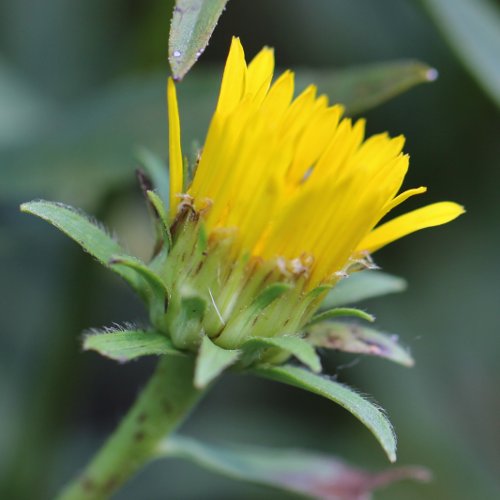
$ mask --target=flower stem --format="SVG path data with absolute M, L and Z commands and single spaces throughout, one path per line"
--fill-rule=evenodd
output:
M 203 392 L 193 386 L 194 358 L 190 356 L 164 356 L 159 362 L 155 372 L 133 406 L 115 431 L 81 474 L 72 481 L 61 493 L 57 500 L 99 500 L 108 498 L 153 457 L 158 443 L 184 420 Z

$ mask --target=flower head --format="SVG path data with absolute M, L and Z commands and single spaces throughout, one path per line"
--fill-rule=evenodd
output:
M 184 178 L 175 84 L 170 80 L 168 86 L 170 141 L 170 213 L 174 246 L 164 275 L 181 297 L 200 296 L 207 305 L 198 316 L 200 330 L 225 347 L 235 347 L 251 335 L 271 336 L 297 332 L 324 295 L 325 289 L 361 266 L 370 264 L 370 254 L 391 242 L 415 231 L 451 221 L 463 212 L 463 207 L 451 202 L 434 203 L 376 226 L 386 214 L 411 196 L 425 192 L 424 186 L 400 192 L 410 159 L 402 152 L 404 138 L 380 134 L 364 139 L 364 120 L 353 121 L 344 117 L 342 105 L 329 105 L 326 95 L 319 95 L 313 84 L 294 98 L 294 74 L 287 70 L 272 83 L 275 57 L 271 49 L 264 47 L 247 66 L 240 40 L 234 37 L 226 64 L 217 105 L 193 179 L 189 182 Z M 177 337 L 178 343 L 197 343 L 196 335 L 188 341 L 184 332 Z M 252 308 L 260 300 L 263 307 Z

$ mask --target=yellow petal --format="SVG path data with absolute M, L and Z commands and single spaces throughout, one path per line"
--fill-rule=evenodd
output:
M 274 70 L 274 52 L 272 49 L 265 47 L 253 59 L 248 66 L 245 94 L 252 95 L 257 101 L 261 102 L 264 98 L 269 88 L 272 78 Z
M 427 188 L 423 186 L 411 189 L 405 191 L 394 198 L 384 206 L 382 211 L 381 218 L 392 210 L 411 197 L 415 195 L 425 193 L 427 190 Z
M 465 212 L 464 207 L 452 202 L 439 202 L 413 211 L 398 217 L 380 226 L 367 235 L 358 246 L 357 250 L 373 252 L 390 243 L 402 237 L 424 228 L 436 226 L 444 224 L 453 220 L 460 215 Z
M 224 70 L 218 102 L 216 111 L 217 113 L 226 114 L 230 113 L 241 99 L 245 90 L 247 67 L 246 65 L 244 51 L 239 38 L 233 37 L 229 53 Z
M 294 88 L 294 73 L 288 70 L 286 70 L 274 83 L 265 98 L 262 104 L 261 111 L 262 115 L 267 115 L 269 122 L 274 124 L 278 124 L 289 107 L 293 96 Z
M 174 219 L 179 201 L 178 195 L 183 192 L 183 169 L 181 143 L 180 128 L 180 123 L 176 90 L 173 80 L 169 77 L 168 82 L 168 89 L 167 93 L 168 103 L 169 137 L 169 146 L 170 200 L 170 217 Z

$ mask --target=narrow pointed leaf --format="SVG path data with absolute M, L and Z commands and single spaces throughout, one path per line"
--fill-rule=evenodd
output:
M 377 406 L 360 395 L 350 388 L 344 385 L 301 368 L 289 365 L 279 366 L 266 365 L 252 370 L 251 372 L 269 379 L 289 384 L 324 397 L 342 406 L 357 418 L 372 432 L 383 448 L 391 462 L 396 461 L 396 438 L 392 426 L 384 413 Z
M 321 371 L 321 362 L 313 346 L 304 339 L 296 336 L 284 336 L 282 337 L 274 337 L 270 338 L 260 337 L 254 337 L 245 342 L 242 347 L 243 351 L 247 350 L 256 351 L 269 348 L 277 348 L 285 351 L 294 356 L 305 365 L 309 367 L 313 371 L 317 373 Z
M 500 8 L 498 4 L 490 0 L 423 0 L 429 12 L 455 51 L 477 80 L 500 107 L 500 67 L 499 63 L 500 45 Z
M 167 211 L 161 198 L 153 191 L 147 191 L 147 196 L 156 218 L 157 236 L 158 240 L 156 244 L 154 259 L 149 264 L 154 268 L 162 268 L 164 263 L 173 244 Z
M 327 295 L 322 305 L 322 309 L 328 309 L 339 306 L 356 303 L 365 300 L 393 293 L 401 292 L 405 290 L 407 285 L 404 279 L 385 273 L 378 271 L 367 270 L 352 274 L 339 282 Z
M 90 333 L 85 336 L 83 343 L 84 350 L 94 350 L 104 356 L 120 362 L 129 361 L 136 358 L 148 355 L 163 355 L 168 354 L 185 355 L 176 349 L 165 335 L 152 331 L 146 331 L 135 329 L 132 330 L 109 331 Z
M 314 346 L 360 354 L 364 354 L 381 357 L 411 368 L 414 364 L 414 360 L 408 351 L 399 344 L 397 336 L 380 332 L 374 329 L 356 324 L 333 322 L 325 322 L 310 326 L 307 330 L 307 339 Z
M 50 223 L 78 243 L 83 249 L 89 253 L 105 266 L 110 268 L 110 262 L 115 255 L 125 255 L 124 249 L 104 230 L 82 213 L 69 206 L 53 202 L 40 200 L 21 204 L 21 211 L 35 215 Z M 144 282 L 135 270 L 122 266 L 116 266 L 112 269 L 123 278 L 138 292 L 144 297 Z
M 227 368 L 236 362 L 241 354 L 239 350 L 230 350 L 224 349 L 216 345 L 206 336 L 204 336 L 199 350 L 196 362 L 194 384 L 198 388 L 204 388 L 218 376 Z
M 160 319 L 165 312 L 169 294 L 168 290 L 162 280 L 145 264 L 135 257 L 125 256 L 113 256 L 110 261 L 110 264 L 113 269 L 120 268 L 124 268 L 132 270 L 142 277 L 149 287 L 146 292 L 147 300 L 153 320 Z
M 334 308 L 321 312 L 313 317 L 307 326 L 322 322 L 334 318 L 348 316 L 352 317 L 356 317 L 370 322 L 376 321 L 374 316 L 362 310 L 355 308 Z
M 165 285 L 158 275 L 157 275 L 144 263 L 135 257 L 118 255 L 114 255 L 109 262 L 112 267 L 123 267 L 133 270 L 144 278 L 158 296 L 167 297 L 168 295 L 168 291 Z
M 205 49 L 219 18 L 229 0 L 176 0 L 170 29 L 169 46 L 169 60 L 173 76 L 177 80 L 182 79 L 197 60 Z
M 409 60 L 379 63 L 335 71 L 315 72 L 302 71 L 297 73 L 299 86 L 303 81 L 305 85 L 311 81 L 315 82 L 321 92 L 328 94 L 332 102 L 337 102 L 343 104 L 349 114 L 356 114 L 367 110 L 381 104 L 419 84 L 434 81 L 437 77 L 437 71 L 422 62 Z
M 179 435 L 173 436 L 162 442 L 156 458 L 171 457 L 183 458 L 211 471 L 237 480 L 260 484 L 286 491 L 315 498 L 353 500 L 368 499 L 371 492 L 394 482 L 407 479 L 425 482 L 431 480 L 431 474 L 426 468 L 414 466 L 392 468 L 372 473 L 352 466 L 334 456 L 298 449 L 277 449 L 243 445 L 217 446 Z

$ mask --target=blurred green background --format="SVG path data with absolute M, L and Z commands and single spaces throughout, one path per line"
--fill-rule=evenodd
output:
M 0 233 L 2 331 L 0 353 L 0 497 L 7 499 L 49 499 L 84 463 L 117 422 L 151 372 L 153 359 L 122 365 L 79 350 L 82 329 L 145 318 L 145 311 L 123 282 L 84 255 L 74 243 L 40 221 L 19 213 L 18 204 L 33 198 L 55 199 L 79 206 L 111 226 L 130 250 L 147 258 L 152 233 L 135 179 L 134 147 L 145 146 L 166 159 L 166 111 L 164 98 L 168 29 L 173 2 L 124 0 L 1 0 L 0 7 Z M 275 46 L 279 66 L 297 68 L 335 68 L 408 58 L 422 60 L 439 70 L 440 78 L 433 84 L 420 86 L 367 113 L 369 133 L 405 134 L 412 163 L 406 186 L 429 185 L 425 202 L 449 199 L 464 203 L 469 213 L 449 226 L 405 238 L 375 257 L 386 271 L 406 277 L 411 285 L 406 293 L 362 304 L 377 316 L 379 328 L 401 335 L 418 362 L 411 371 L 381 360 L 331 355 L 324 362 L 342 380 L 373 396 L 389 413 L 399 437 L 399 464 L 426 464 L 435 474 L 432 484 L 401 483 L 376 494 L 378 499 L 494 499 L 500 494 L 498 467 L 500 462 L 499 335 L 499 245 L 500 123 L 498 111 L 500 80 L 498 2 L 472 1 L 480 17 L 469 16 L 466 0 L 378 0 L 231 0 L 203 57 L 179 87 L 185 147 L 195 139 L 202 142 L 214 100 L 221 65 L 233 34 L 240 35 L 249 57 L 263 45 Z M 239 376 L 227 376 L 202 403 L 185 427 L 185 432 L 214 443 L 234 442 L 308 448 L 336 454 L 359 466 L 380 470 L 387 466 L 385 457 L 368 431 L 346 412 L 317 397 L 278 384 Z M 141 472 L 117 498 L 182 499 L 286 498 L 268 490 L 221 478 L 180 461 L 162 461 Z M 424 204 L 422 199 L 409 202 L 414 207 Z M 452 15 L 443 6 L 455 4 Z

